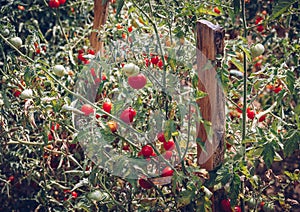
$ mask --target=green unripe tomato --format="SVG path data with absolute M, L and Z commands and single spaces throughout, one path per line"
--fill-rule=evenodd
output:
M 128 63 L 130 64 L 125 64 L 123 68 L 123 70 L 126 76 L 128 77 L 132 76 L 136 76 L 139 73 L 140 69 L 139 67 L 132 63 Z
M 55 74 L 56 75 L 59 77 L 61 77 L 67 74 L 67 72 L 63 65 L 56 65 L 53 67 L 53 71 Z
M 259 43 L 260 44 L 257 44 L 251 47 L 250 51 L 251 51 L 252 58 L 254 58 L 263 54 L 265 50 L 264 46 L 263 45 Z
M 10 41 L 15 47 L 19 49 L 22 45 L 22 39 L 19 37 L 14 37 L 10 39 Z
M 6 37 L 7 37 L 10 33 L 9 29 L 4 29 L 2 33 L 3 36 Z

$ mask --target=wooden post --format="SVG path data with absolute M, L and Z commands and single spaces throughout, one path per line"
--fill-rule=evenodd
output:
M 224 44 L 224 38 L 225 34 L 222 28 L 205 20 L 201 20 L 197 22 L 197 65 L 199 81 L 198 83 L 199 89 L 208 95 L 198 101 L 202 118 L 211 123 L 210 129 L 210 133 L 207 132 L 203 123 L 200 123 L 198 131 L 198 137 L 200 142 L 204 142 L 206 148 L 206 152 L 202 150 L 198 144 L 197 153 L 198 164 L 209 171 L 214 169 L 223 162 L 224 150 L 225 117 L 225 105 L 224 94 L 222 88 L 222 86 L 216 71 L 217 64 L 215 63 L 217 54 L 223 54 Z
M 206 20 L 201 20 L 197 22 L 197 68 L 199 80 L 198 85 L 199 89 L 208 95 L 198 101 L 202 118 L 202 119 L 211 123 L 210 130 L 211 131 L 207 132 L 207 127 L 202 123 L 199 124 L 198 129 L 198 139 L 205 145 L 206 151 L 203 151 L 200 145 L 197 146 L 197 161 L 199 166 L 209 171 L 214 169 L 221 164 L 224 158 L 224 145 L 225 123 L 225 101 L 221 83 L 217 74 L 216 69 L 219 64 L 216 64 L 216 56 L 223 53 L 225 32 L 221 27 L 217 26 Z M 212 199 L 213 203 L 212 207 L 212 211 L 220 211 L 219 204 L 220 206 L 220 200 L 224 193 L 221 189 L 214 192 Z
M 108 12 L 109 1 L 98 0 L 94 0 L 94 13 L 93 30 L 98 30 L 106 23 Z M 98 33 L 96 32 L 92 32 L 90 38 L 90 42 L 92 47 L 96 52 L 100 51 L 101 55 L 103 55 L 103 41 L 102 43 L 99 39 Z M 104 1 L 104 5 L 103 3 Z

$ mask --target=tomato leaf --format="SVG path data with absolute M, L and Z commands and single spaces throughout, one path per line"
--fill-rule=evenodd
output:
M 291 71 L 287 71 L 287 76 L 286 74 L 287 78 L 286 76 L 287 84 L 287 86 L 291 93 L 294 91 L 295 80 L 295 76 L 293 72 Z
M 288 157 L 288 156 L 292 155 L 295 150 L 298 149 L 299 149 L 300 142 L 299 140 L 300 134 L 297 130 L 293 130 L 295 131 L 290 132 L 290 137 L 289 135 L 285 142 L 284 149 L 284 155 Z
M 267 167 L 269 168 L 274 160 L 275 156 L 275 152 L 274 147 L 272 143 L 269 143 L 265 145 L 264 148 L 263 152 L 262 153 L 264 161 Z
M 277 18 L 281 15 L 288 10 L 291 5 L 298 1 L 299 0 L 291 0 L 293 1 L 287 0 L 279 0 L 277 4 L 274 8 L 272 13 L 270 17 L 271 20 L 273 20 Z
M 240 0 L 233 0 L 234 14 L 237 15 L 240 11 Z

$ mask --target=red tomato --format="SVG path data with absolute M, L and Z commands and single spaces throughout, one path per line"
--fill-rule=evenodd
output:
M 174 171 L 168 166 L 169 167 L 165 167 L 163 170 L 161 175 L 162 177 L 173 176 Z
M 159 57 L 157 56 L 155 56 L 151 58 L 151 62 L 154 66 L 155 65 L 159 62 Z
M 214 7 L 214 11 L 215 13 L 220 14 L 220 11 L 218 7 Z
M 157 65 L 161 70 L 163 67 L 163 61 L 161 60 L 159 60 L 157 64 Z
M 147 180 L 142 178 L 141 177 L 138 181 L 139 185 L 144 189 L 151 189 L 153 187 L 151 183 Z
M 231 209 L 230 201 L 227 199 L 223 199 L 221 202 L 221 209 L 225 212 L 232 212 L 232 207 Z
M 241 212 L 241 208 L 239 206 L 235 206 L 234 208 L 234 212 Z
M 149 67 L 150 63 L 148 58 L 146 58 L 144 59 L 146 67 Z
M 142 74 L 141 73 L 135 76 L 132 76 L 128 77 L 128 83 L 130 86 L 131 87 L 135 89 L 141 89 L 145 86 L 147 82 L 147 78 Z
M 128 31 L 130 34 L 133 30 L 133 27 L 131 26 L 128 27 Z
M 257 31 L 260 32 L 262 32 L 264 30 L 264 26 L 262 25 L 258 25 L 257 27 Z
M 92 106 L 88 104 L 84 104 L 83 106 L 82 104 L 81 111 L 84 112 L 85 115 L 88 116 L 92 113 L 94 112 L 94 110 Z
M 173 154 L 172 151 L 166 151 L 163 155 L 166 160 L 170 160 Z
M 153 148 L 149 145 L 144 145 L 146 146 L 143 146 L 141 151 L 143 156 L 147 158 L 151 156 L 152 156 L 153 152 Z
M 165 135 L 164 137 L 164 132 L 161 132 L 157 134 L 157 139 L 161 142 L 166 142 Z
M 249 108 L 247 108 L 247 117 L 252 120 L 255 118 L 255 112 Z
M 282 85 L 280 85 L 278 86 L 273 89 L 274 93 L 276 93 L 276 94 L 280 92 L 282 89 Z
M 87 52 L 89 53 L 87 54 L 95 55 L 95 51 L 91 49 L 90 48 Z
M 59 2 L 61 5 L 65 3 L 67 1 L 65 0 L 59 0 Z
M 110 113 L 113 105 L 112 104 L 111 102 L 104 102 L 102 106 L 102 107 L 105 112 Z
M 60 4 L 59 0 L 50 0 L 49 3 L 49 7 L 53 8 L 57 8 L 61 5 Z
M 258 121 L 261 122 L 262 122 L 266 119 L 266 115 L 264 115 L 260 117 Z
M 78 196 L 77 192 L 73 191 L 71 194 L 74 199 L 76 199 Z
M 125 151 L 130 151 L 130 146 L 127 144 L 125 144 L 122 149 Z
M 136 116 L 136 111 L 132 108 L 130 107 L 126 109 L 121 113 L 120 118 L 123 121 L 128 124 L 133 122 L 134 117 Z
M 175 144 L 173 140 L 169 140 L 168 142 L 164 142 L 163 145 L 165 149 L 166 150 L 170 150 L 171 151 L 175 148 Z

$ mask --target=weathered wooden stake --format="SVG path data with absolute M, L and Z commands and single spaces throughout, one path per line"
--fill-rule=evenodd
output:
M 200 107 L 200 111 L 203 119 L 212 123 L 209 134 L 203 123 L 199 124 L 198 136 L 201 142 L 205 142 L 206 150 L 206 154 L 198 145 L 198 163 L 202 168 L 206 168 L 208 170 L 212 170 L 218 166 L 223 161 L 224 145 L 225 117 L 225 106 L 224 95 L 221 83 L 218 78 L 216 70 L 217 65 L 215 62 L 217 54 L 222 54 L 224 46 L 224 30 L 218 26 L 212 24 L 212 23 L 205 20 L 201 20 L 197 22 L 197 63 L 199 82 L 198 81 L 199 89 L 207 94 L 207 96 L 199 100 L 198 103 Z
M 197 21 L 197 65 L 199 81 L 198 83 L 199 89 L 207 94 L 207 96 L 199 100 L 198 103 L 203 120 L 210 122 L 211 124 L 209 133 L 203 123 L 199 123 L 198 134 L 199 141 L 204 143 L 207 150 L 203 151 L 199 144 L 197 150 L 197 160 L 200 167 L 210 171 L 214 169 L 221 164 L 224 158 L 224 144 L 225 122 L 225 101 L 222 86 L 217 74 L 216 69 L 219 64 L 216 64 L 216 56 L 223 53 L 224 45 L 224 38 L 225 34 L 222 28 L 211 23 L 211 22 L 204 20 Z M 219 211 L 218 200 L 219 193 L 218 192 L 214 194 L 213 201 L 213 211 Z
M 94 0 L 94 13 L 93 30 L 98 30 L 106 23 L 108 12 L 109 1 L 105 1 L 107 2 L 103 4 L 103 0 Z M 103 55 L 103 41 L 102 43 L 99 39 L 98 33 L 96 32 L 92 32 L 90 38 L 90 42 L 92 47 L 96 52 L 100 51 L 101 55 Z

